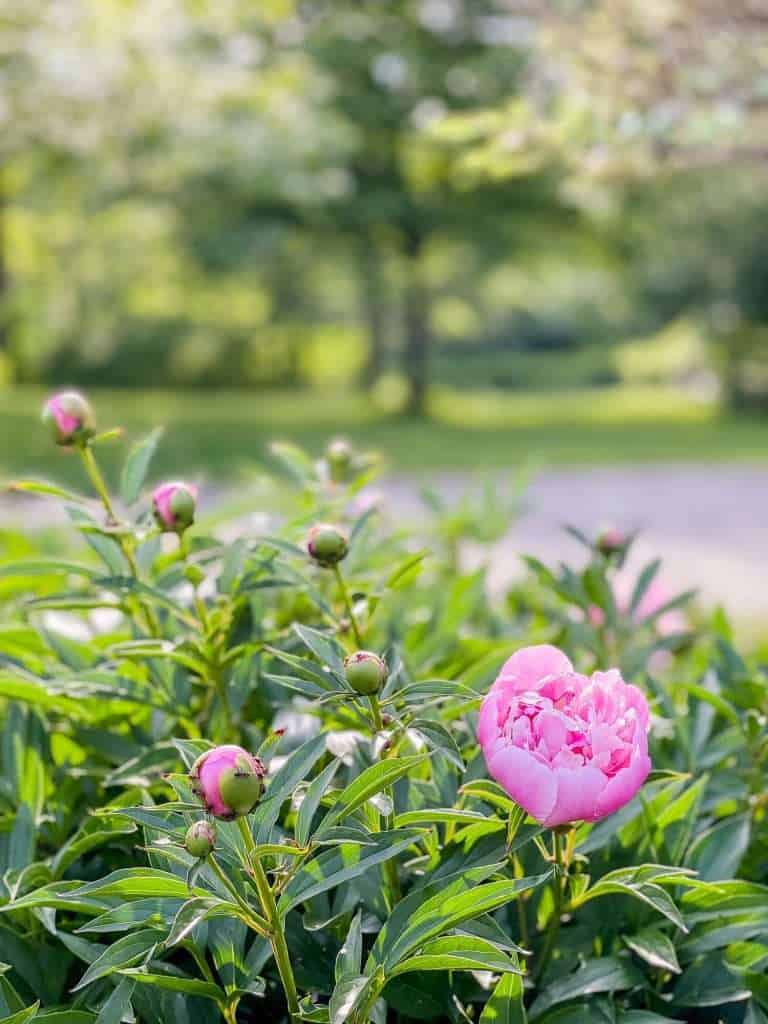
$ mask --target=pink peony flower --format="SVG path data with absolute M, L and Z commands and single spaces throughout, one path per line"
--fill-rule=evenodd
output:
M 197 497 L 197 491 L 195 487 L 181 481 L 164 483 L 158 486 L 153 493 L 152 499 L 154 516 L 159 526 L 165 531 L 181 533 L 191 525 L 194 521 Z
M 647 777 L 651 767 L 647 746 L 649 715 L 646 699 L 638 688 L 623 681 L 617 668 L 587 677 L 576 672 L 568 658 L 554 646 L 542 645 L 520 649 L 506 662 L 481 707 L 478 734 L 489 772 L 519 805 L 542 824 L 551 827 L 577 821 L 596 821 L 613 813 L 630 801 Z
M 190 773 L 192 788 L 208 812 L 219 818 L 230 820 L 249 813 L 257 803 L 261 794 L 265 769 L 261 760 L 235 745 L 222 745 L 205 752 L 195 763 Z

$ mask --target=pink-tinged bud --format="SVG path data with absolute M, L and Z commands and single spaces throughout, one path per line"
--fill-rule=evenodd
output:
M 310 557 L 320 565 L 327 568 L 332 567 L 337 564 L 345 558 L 349 549 L 349 543 L 347 535 L 340 527 L 330 524 L 317 524 L 310 529 L 307 539 L 307 549 Z
M 231 820 L 250 813 L 258 802 L 262 791 L 265 769 L 261 760 L 235 745 L 222 745 L 205 752 L 194 764 L 190 774 L 193 791 L 208 812 L 224 820 Z
M 601 531 L 596 540 L 596 544 L 597 548 L 605 557 L 609 557 L 620 552 L 627 545 L 627 538 L 621 531 L 616 528 L 611 527 Z
M 325 456 L 331 480 L 335 483 L 341 483 L 347 480 L 353 467 L 353 450 L 348 441 L 342 438 L 334 440 L 327 446 Z
M 52 396 L 46 403 L 43 410 L 42 419 L 52 432 L 54 439 L 58 445 L 67 446 L 84 443 L 94 436 L 96 426 L 94 413 L 89 403 L 80 393 L 73 391 L 65 391 Z
M 191 825 L 187 831 L 184 844 L 187 851 L 196 858 L 203 859 L 213 852 L 216 842 L 217 832 L 214 824 L 205 820 L 199 820 Z
M 197 491 L 195 487 L 183 482 L 169 482 L 159 485 L 155 490 L 152 498 L 153 510 L 156 521 L 163 531 L 170 532 L 182 533 L 194 522 L 197 498 Z
M 378 693 L 388 676 L 388 669 L 386 664 L 377 654 L 367 651 L 357 651 L 346 658 L 344 662 L 345 676 L 348 683 L 357 693 L 368 696 Z

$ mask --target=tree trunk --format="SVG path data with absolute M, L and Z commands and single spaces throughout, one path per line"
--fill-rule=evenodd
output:
M 409 385 L 409 397 L 405 413 L 415 417 L 425 416 L 429 376 L 430 335 L 429 314 L 429 294 L 424 279 L 422 261 L 423 237 L 416 232 L 407 237 L 405 246 L 406 264 L 405 268 L 404 311 L 405 342 L 404 349 L 404 369 Z
M 360 274 L 362 314 L 367 328 L 368 350 L 366 361 L 361 373 L 361 384 L 365 390 L 370 390 L 384 371 L 386 356 L 386 317 L 387 307 L 381 263 L 381 254 L 375 238 L 365 233 L 361 238 L 359 270 Z

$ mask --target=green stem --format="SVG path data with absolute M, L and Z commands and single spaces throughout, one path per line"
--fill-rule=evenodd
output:
M 355 617 L 351 600 L 347 586 L 338 564 L 334 565 L 334 572 L 355 639 L 358 648 L 362 648 L 363 644 L 361 633 Z
M 552 955 L 560 929 L 563 905 L 563 890 L 565 879 L 565 867 L 563 859 L 562 841 L 560 831 L 553 829 L 553 852 L 552 856 L 553 866 L 552 884 L 553 906 L 553 911 L 549 921 L 547 933 L 535 974 L 537 980 L 542 977 Z
M 79 451 L 88 476 L 104 507 L 110 523 L 117 524 L 119 521 L 112 504 L 107 486 L 90 445 L 86 443 L 79 446 Z M 131 543 L 121 533 L 117 539 L 134 578 L 138 583 L 140 579 L 138 568 Z M 160 636 L 159 624 L 152 610 L 139 597 L 138 604 L 143 613 L 149 634 L 156 637 Z
M 270 940 L 274 956 L 285 994 L 289 1012 L 292 1022 L 298 1021 L 300 1011 L 299 1000 L 282 921 L 275 901 L 273 892 L 260 859 L 252 855 L 256 849 L 250 825 L 245 817 L 240 817 L 238 824 L 249 855 L 249 867 L 257 889 L 264 914 L 270 926 Z
M 118 521 L 103 476 L 94 456 L 91 446 L 87 444 L 80 445 L 79 449 L 85 469 L 105 509 L 110 520 L 115 523 Z
M 401 894 L 397 866 L 394 859 L 389 859 L 382 865 L 389 892 L 390 909 L 399 901 Z M 372 694 L 369 698 L 371 710 L 371 716 L 375 732 L 383 732 L 384 726 L 379 702 L 377 694 Z M 392 813 L 381 815 L 384 828 L 388 831 L 394 828 L 394 817 Z M 393 800 L 392 790 L 386 789 L 383 794 L 389 799 Z
M 270 923 L 253 911 L 246 901 L 237 890 L 234 884 L 226 874 L 221 866 L 213 855 L 209 855 L 208 862 L 210 866 L 237 904 L 249 926 L 255 931 L 264 937 L 270 937 Z

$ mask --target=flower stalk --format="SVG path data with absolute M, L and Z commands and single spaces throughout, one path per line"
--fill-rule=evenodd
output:
M 268 923 L 268 935 L 285 994 L 291 1021 L 298 1021 L 300 1012 L 299 999 L 283 925 L 269 881 L 259 858 L 255 856 L 256 848 L 249 822 L 246 818 L 240 817 L 238 823 L 248 854 L 248 869 L 255 884 L 261 904 L 263 913 Z
M 350 624 L 357 647 L 362 647 L 363 643 L 360 629 L 355 616 L 350 594 L 339 565 L 335 564 L 333 568 L 334 573 Z

